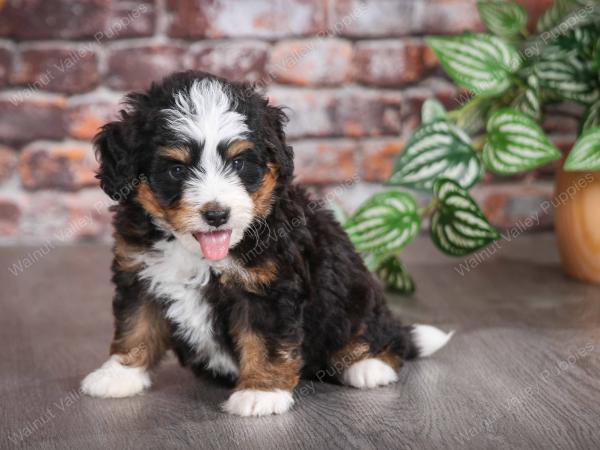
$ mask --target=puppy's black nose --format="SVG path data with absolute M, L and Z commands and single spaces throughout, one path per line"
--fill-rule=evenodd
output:
M 229 218 L 230 213 L 230 209 L 209 209 L 202 212 L 202 215 L 204 219 L 209 225 L 217 227 L 227 222 Z

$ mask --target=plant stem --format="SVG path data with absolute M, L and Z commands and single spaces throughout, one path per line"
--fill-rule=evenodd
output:
M 472 145 L 473 149 L 477 152 L 481 152 L 482 151 L 486 141 L 486 137 L 487 136 L 483 135 L 475 139 L 474 140 Z
M 439 203 L 437 198 L 434 197 L 424 208 L 420 208 L 418 211 L 422 218 L 426 217 L 430 214 L 437 208 Z

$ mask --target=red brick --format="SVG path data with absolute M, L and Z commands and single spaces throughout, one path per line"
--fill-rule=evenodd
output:
M 398 135 L 402 128 L 402 120 L 401 116 L 402 104 L 401 94 L 392 92 L 377 92 L 360 89 L 348 89 L 340 91 L 274 88 L 270 92 L 271 101 L 276 104 L 285 106 L 290 119 L 287 129 L 288 135 L 293 138 L 300 137 L 319 137 L 342 136 L 356 137 L 367 136 Z
M 29 189 L 50 189 L 54 188 L 68 190 L 76 190 L 86 186 L 94 186 L 98 184 L 95 175 L 97 165 L 91 145 L 80 143 L 55 143 L 42 141 L 31 143 L 23 149 L 20 157 L 19 166 L 22 184 Z
M 98 65 L 98 57 L 94 49 L 94 45 L 89 43 L 84 45 L 63 47 L 48 47 L 32 49 L 26 49 L 21 52 L 20 64 L 16 67 L 11 78 L 11 83 L 17 85 L 31 85 L 35 84 L 44 90 L 72 93 L 84 92 L 93 88 L 99 80 Z
M 409 35 L 416 29 L 420 29 L 422 10 L 420 5 L 421 1 L 409 0 L 333 0 L 333 13 L 329 21 L 329 30 L 337 35 L 355 37 L 388 37 Z
M 352 46 L 349 42 L 336 39 L 310 39 L 304 40 L 283 41 L 276 44 L 271 53 L 269 71 L 277 82 L 301 85 L 336 85 L 348 81 L 351 74 L 351 66 L 353 51 Z
M 64 111 L 66 102 L 63 97 L 55 96 L 37 96 L 34 90 L 30 89 L 3 95 L 0 99 L 0 141 L 12 143 L 21 143 L 37 139 L 60 139 L 65 136 Z
M 134 2 L 126 1 L 112 1 L 110 13 L 107 23 L 101 34 L 95 34 L 95 38 L 100 42 L 105 42 L 110 40 L 135 37 L 141 37 L 153 35 L 156 25 L 156 12 L 153 0 L 138 0 Z
M 549 182 L 524 183 L 507 183 L 488 185 L 477 185 L 471 192 L 486 216 L 494 226 L 503 229 L 512 228 L 524 223 L 527 218 L 535 219 L 538 212 L 537 220 L 529 227 L 525 227 L 527 231 L 532 231 L 549 228 L 553 222 L 553 212 L 551 207 L 546 214 L 542 205 L 549 206 L 546 202 L 552 201 L 553 193 L 553 184 Z
M 255 0 L 251 2 L 239 0 L 234 1 L 216 0 L 210 2 L 199 0 L 169 0 L 168 5 L 173 17 L 169 32 L 170 36 L 189 38 L 209 37 L 213 38 L 232 37 L 247 37 L 274 38 L 288 36 L 300 36 L 314 34 L 325 29 L 326 2 L 319 0 Z
M 366 136 L 398 135 L 402 128 L 402 100 L 400 94 L 392 92 L 376 92 L 357 89 L 340 92 L 333 112 L 334 122 L 334 134 L 357 137 Z
M 266 73 L 265 69 L 267 61 L 267 44 L 258 42 L 229 42 L 227 43 L 218 43 L 202 44 L 198 47 L 193 49 L 191 53 L 193 62 L 193 67 L 198 70 L 206 71 L 225 78 L 238 81 L 258 82 L 266 79 Z
M 0 16 L 0 36 L 8 36 L 20 39 L 45 39 L 49 38 L 58 39 L 90 38 L 100 30 L 104 30 L 110 15 L 110 0 L 88 0 L 84 2 L 74 2 L 70 0 L 29 0 L 25 1 L 19 0 L 8 0 L 5 8 Z
M 400 86 L 417 81 L 423 78 L 434 65 L 426 46 L 423 42 L 410 40 L 402 41 L 374 41 L 360 42 L 357 46 L 355 60 L 355 78 L 361 83 L 385 87 L 393 87 Z
M 553 4 L 553 0 L 517 0 L 517 2 L 524 6 L 528 10 L 529 20 L 528 27 L 530 31 L 534 31 L 536 27 L 537 22 L 540 16 Z
M 5 194 L 0 197 L 0 237 L 5 237 L 18 235 L 21 216 L 21 208 L 19 207 L 18 200 L 14 195 L 8 196 Z
M 10 77 L 13 59 L 13 55 L 11 50 L 8 47 L 2 46 L 0 48 L 0 87 L 5 86 L 8 82 Z
M 183 70 L 183 60 L 184 48 L 170 45 L 149 45 L 135 47 L 115 48 L 111 51 L 108 64 L 109 77 L 106 81 L 111 88 L 126 90 L 133 89 L 145 89 L 149 87 L 152 81 L 156 81 L 173 72 Z
M 333 115 L 335 111 L 336 98 L 333 92 L 329 91 L 320 91 L 297 89 L 274 88 L 269 91 L 271 103 L 285 106 L 290 120 L 286 128 L 287 137 L 316 137 L 332 135 L 335 127 Z
M 579 120 L 575 117 L 578 115 L 574 112 L 574 116 L 570 116 L 555 114 L 548 112 L 544 117 L 543 123 L 543 127 L 545 131 L 549 133 L 570 134 L 576 134 L 579 129 Z
M 477 6 L 477 0 L 426 0 L 419 2 L 423 8 L 423 28 L 418 31 L 432 35 L 441 34 L 459 34 L 468 31 L 483 31 L 484 29 L 479 17 Z
M 68 132 L 71 137 L 81 140 L 91 140 L 103 125 L 117 118 L 117 113 L 121 107 L 119 96 L 108 95 L 94 96 L 84 96 L 80 98 L 75 98 L 68 100 L 67 121 Z
M 360 146 L 362 159 L 362 179 L 371 182 L 383 182 L 387 181 L 392 172 L 394 162 L 397 156 L 401 151 L 404 145 L 403 141 L 399 138 L 391 139 L 378 139 L 363 141 Z
M 16 152 L 11 148 L 1 145 L 0 146 L 0 183 L 5 181 L 12 176 L 17 166 L 18 157 Z
M 300 141 L 292 143 L 295 155 L 295 171 L 298 183 L 311 184 L 333 184 L 351 180 L 356 177 L 357 170 L 355 158 L 355 143 L 347 140 L 320 140 L 316 141 Z

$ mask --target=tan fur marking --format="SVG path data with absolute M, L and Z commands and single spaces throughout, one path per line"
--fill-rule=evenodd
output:
M 332 364 L 336 369 L 339 374 L 353 364 L 359 361 L 370 357 L 370 348 L 368 344 L 364 342 L 354 341 L 343 347 L 334 354 L 332 358 Z
M 397 355 L 387 349 L 373 356 L 381 360 L 397 371 L 402 367 L 403 361 L 401 357 Z
M 139 270 L 141 266 L 141 263 L 135 261 L 135 254 L 142 250 L 128 243 L 120 236 L 116 235 L 113 250 L 115 261 L 119 270 L 126 272 L 135 272 Z
M 401 368 L 403 361 L 401 357 L 395 354 L 387 348 L 377 354 L 373 354 L 368 343 L 361 341 L 360 337 L 366 332 L 366 325 L 362 324 L 352 341 L 343 347 L 334 354 L 332 358 L 332 363 L 339 375 L 344 370 L 356 362 L 369 358 L 377 358 L 384 362 L 397 371 Z
M 125 323 L 117 329 L 110 350 L 110 355 L 119 354 L 121 363 L 128 366 L 149 368 L 157 364 L 170 346 L 169 327 L 161 312 L 159 306 L 153 303 L 146 302 L 131 316 L 127 318 Z
M 161 205 L 148 184 L 145 182 L 139 185 L 137 195 L 137 200 L 144 208 L 148 213 L 157 218 L 168 221 L 177 231 L 188 231 L 189 224 L 193 222 L 196 216 L 199 212 L 194 208 L 188 205 L 181 200 L 169 208 L 165 208 Z
M 259 189 L 251 194 L 251 197 L 254 203 L 254 212 L 256 216 L 265 217 L 269 214 L 272 204 L 274 200 L 272 195 L 277 182 L 278 172 L 278 168 L 273 164 L 269 163 L 267 166 L 269 171 L 264 175 L 262 183 Z
M 254 147 L 254 144 L 250 141 L 244 140 L 240 140 L 242 141 L 237 141 L 228 147 L 226 151 L 226 155 L 227 159 L 231 159 L 246 150 Z
M 174 147 L 172 148 L 166 148 L 160 149 L 159 154 L 163 156 L 168 157 L 177 161 L 181 162 L 185 164 L 191 164 L 191 156 L 190 152 L 187 148 L 181 147 Z
M 299 352 L 289 348 L 280 350 L 276 357 L 269 357 L 266 347 L 262 338 L 253 332 L 249 331 L 244 331 L 237 336 L 237 345 L 240 356 L 240 377 L 236 389 L 250 389 L 267 390 L 282 389 L 291 391 L 298 384 L 300 371 L 302 364 Z
M 248 292 L 261 293 L 263 287 L 269 285 L 274 279 L 275 281 L 278 272 L 277 265 L 272 261 L 267 261 L 266 263 L 260 266 L 252 267 L 246 267 L 227 271 L 221 275 L 220 282 L 225 285 L 230 284 L 241 284 Z
M 147 182 L 142 182 L 139 187 L 137 193 L 137 200 L 144 208 L 149 214 L 158 218 L 164 219 L 165 213 L 163 209 L 158 201 L 155 196 Z

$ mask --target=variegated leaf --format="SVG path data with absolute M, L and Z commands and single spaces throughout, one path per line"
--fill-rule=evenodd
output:
M 536 65 L 536 74 L 540 81 L 541 86 L 564 99 L 576 101 L 585 104 L 592 104 L 600 98 L 600 92 L 596 73 L 591 60 L 583 60 L 579 58 L 577 54 L 566 52 L 553 52 L 549 47 L 545 52 L 543 57 Z
M 415 199 L 407 193 L 390 191 L 377 194 L 372 197 L 345 223 L 344 227 L 354 245 L 359 251 L 372 252 L 382 254 L 398 251 L 415 238 L 420 228 L 421 220 Z
M 518 35 L 521 31 L 525 29 L 527 23 L 528 17 L 527 11 L 520 5 L 509 1 L 487 0 L 481 0 L 477 2 L 480 16 L 489 31 L 498 36 L 509 38 Z
M 590 106 L 587 111 L 581 127 L 583 133 L 584 132 L 591 128 L 600 127 L 600 100 Z
M 443 67 L 456 83 L 480 96 L 495 96 L 505 91 L 511 84 L 510 76 L 520 68 L 522 61 L 518 52 L 514 47 L 500 38 L 484 34 L 467 34 L 459 36 L 437 37 L 430 37 L 425 40 L 432 47 Z
M 478 156 L 471 147 L 470 138 L 459 128 L 443 120 L 438 120 L 423 125 L 417 129 L 396 161 L 395 167 L 388 183 L 392 185 L 399 185 L 421 190 L 430 191 L 436 178 L 441 177 L 446 177 L 454 179 L 466 188 L 472 187 L 480 178 L 482 174 L 482 167 Z
M 409 273 L 397 255 L 391 255 L 382 261 L 376 271 L 377 275 L 384 283 L 387 289 L 394 292 L 402 294 L 412 294 L 415 290 L 415 285 Z
M 536 29 L 539 33 L 550 30 L 555 27 L 558 27 L 568 15 L 577 9 L 582 4 L 576 0 L 555 0 L 552 6 L 544 12 L 538 21 Z
M 446 111 L 443 105 L 438 101 L 434 99 L 429 99 L 424 102 L 422 109 L 421 116 L 421 120 L 422 124 L 434 121 L 440 119 L 445 119 Z
M 502 108 L 493 114 L 488 121 L 487 128 L 487 140 L 483 152 L 483 160 L 486 167 L 492 171 L 504 175 L 509 175 L 528 170 L 546 163 L 560 158 L 562 153 L 551 143 L 537 123 L 527 115 L 510 108 Z
M 581 136 L 577 141 L 566 160 L 564 166 L 565 170 L 574 171 L 591 171 L 600 170 L 600 127 L 590 129 Z
M 517 110 L 526 114 L 535 120 L 539 120 L 541 116 L 540 91 L 538 78 L 534 75 L 530 75 L 527 80 L 527 86 L 513 101 L 511 106 Z
M 474 252 L 484 247 L 493 241 L 499 238 L 498 232 L 491 226 L 478 206 L 468 193 L 452 180 L 448 179 L 438 179 L 434 185 L 434 194 L 438 201 L 438 205 L 431 218 L 430 227 L 430 233 L 433 241 L 439 249 L 451 256 L 463 256 Z

